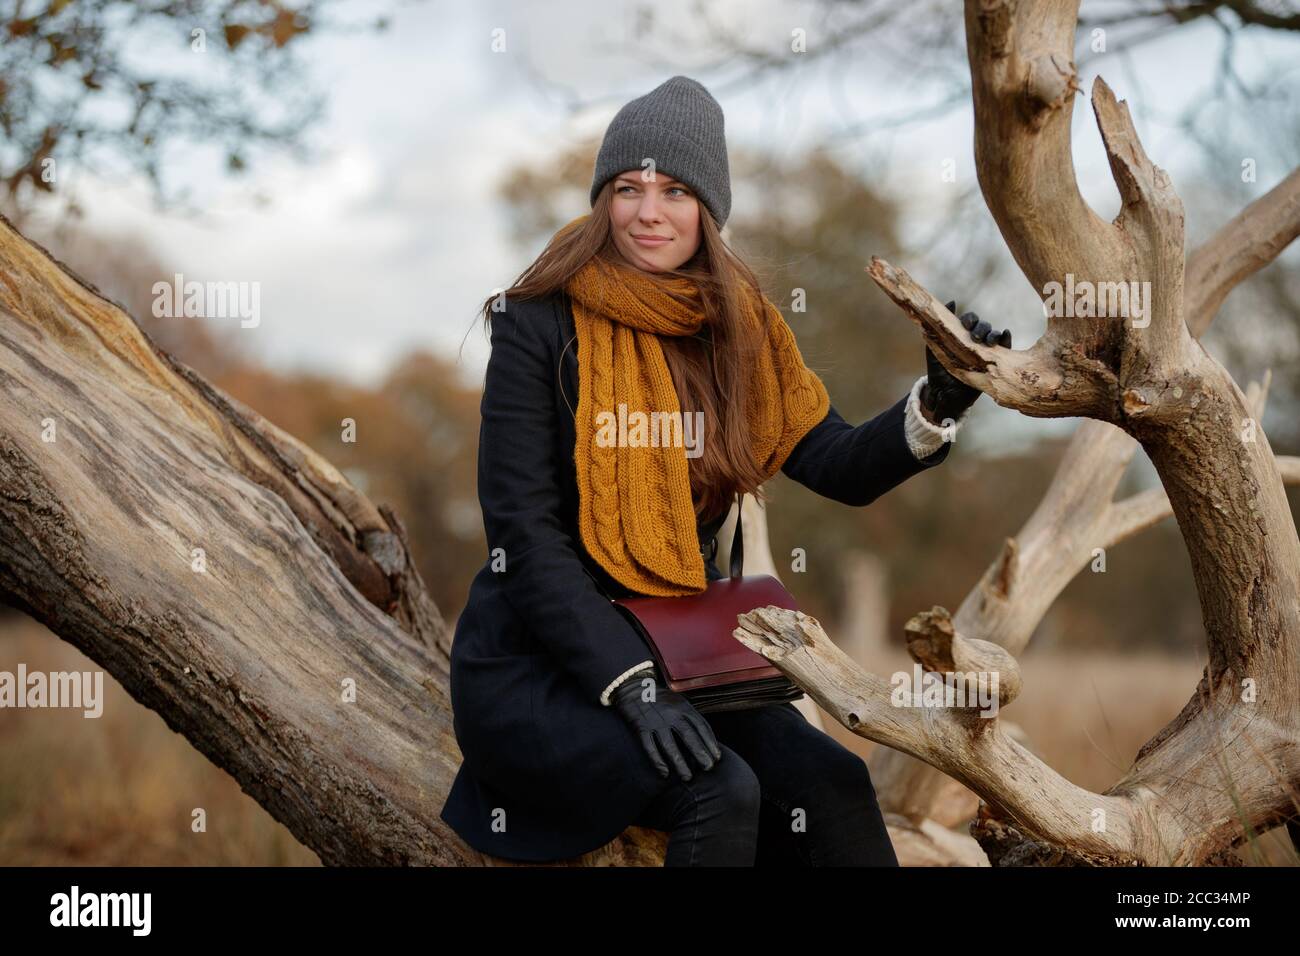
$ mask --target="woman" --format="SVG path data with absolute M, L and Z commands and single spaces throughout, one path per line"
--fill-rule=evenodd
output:
M 495 856 L 528 861 L 559 860 L 597 849 L 634 823 L 669 832 L 666 865 L 897 864 L 864 761 L 804 719 L 792 704 L 703 715 L 665 686 L 641 637 L 608 599 L 612 596 L 693 594 L 721 575 L 713 560 L 717 532 L 738 492 L 754 492 L 778 470 L 825 497 L 860 507 L 946 457 L 950 446 L 937 422 L 958 425 L 980 393 L 947 374 L 927 350 L 928 374 L 886 411 L 855 429 L 835 411 L 819 378 L 804 365 L 786 322 L 718 233 L 730 213 L 730 189 L 722 110 L 700 83 L 678 75 L 620 110 L 604 135 L 591 188 L 592 212 L 567 224 L 511 288 L 483 305 L 493 341 L 481 406 L 478 487 L 489 551 L 457 624 L 450 663 L 454 729 L 464 759 L 441 815 L 471 846 Z M 664 443 L 610 445 L 595 423 L 623 406 L 632 413 L 703 411 L 701 455 Z M 1009 346 L 1011 339 L 969 313 L 962 320 L 976 339 Z

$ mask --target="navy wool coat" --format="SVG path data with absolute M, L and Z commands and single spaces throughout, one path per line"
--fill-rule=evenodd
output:
M 600 694 L 619 674 L 652 657 L 644 641 L 608 598 L 630 593 L 587 554 L 577 526 L 578 498 L 574 455 L 578 376 L 576 333 L 568 297 L 560 293 L 544 299 L 514 302 L 491 318 L 491 351 L 482 399 L 478 462 L 478 490 L 489 554 L 474 580 L 456 627 L 451 654 L 450 685 L 454 731 L 464 759 L 440 815 L 470 846 L 494 856 L 527 862 L 567 859 L 598 848 L 618 836 L 671 781 L 657 774 L 635 733 L 614 708 L 600 704 Z M 800 440 L 782 467 L 782 473 L 821 495 L 850 506 L 865 506 L 906 479 L 946 459 L 951 443 L 919 461 L 908 448 L 904 430 L 905 395 L 888 409 L 854 428 L 834 408 Z M 725 520 L 725 513 L 698 527 L 702 549 Z M 723 576 L 710 560 L 705 569 L 710 581 Z M 504 570 L 492 570 L 497 549 L 504 558 Z

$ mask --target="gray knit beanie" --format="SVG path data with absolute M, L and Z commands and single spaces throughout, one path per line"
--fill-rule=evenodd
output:
M 647 94 L 625 104 L 610 122 L 598 153 L 590 196 L 592 206 L 605 182 L 628 169 L 644 169 L 644 159 L 653 159 L 655 170 L 687 184 L 710 211 L 721 229 L 729 215 L 731 201 L 729 171 L 722 108 L 702 84 L 685 76 L 675 75 Z

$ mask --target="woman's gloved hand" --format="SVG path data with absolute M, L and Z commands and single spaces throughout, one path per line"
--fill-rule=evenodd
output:
M 940 424 L 949 419 L 955 420 L 983 394 L 977 389 L 962 382 L 950 374 L 926 345 L 927 382 L 922 388 L 919 396 L 924 409 Z M 995 331 L 988 322 L 980 319 L 976 313 L 968 312 L 958 317 L 975 342 L 992 346 L 1011 347 L 1011 333 L 1009 329 Z M 946 306 L 950 312 L 957 313 L 956 301 L 949 301 Z
M 685 697 L 666 687 L 660 678 L 656 667 L 631 675 L 610 694 L 610 702 L 637 732 L 648 756 L 662 778 L 669 775 L 668 761 L 672 763 L 683 781 L 691 781 L 693 774 L 674 736 L 674 732 L 679 736 L 684 747 L 701 769 L 708 771 L 722 757 L 721 749 L 708 722 Z M 648 676 L 654 679 L 653 699 L 649 701 L 643 699 L 649 689 L 643 684 Z

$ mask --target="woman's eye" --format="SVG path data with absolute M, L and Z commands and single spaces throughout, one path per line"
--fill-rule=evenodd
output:
M 666 193 L 678 192 L 685 196 L 690 196 L 690 191 L 681 187 L 669 187 Z M 615 188 L 616 195 L 624 192 L 624 190 L 631 190 L 635 191 L 635 187 L 625 184 Z

